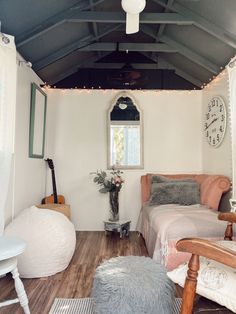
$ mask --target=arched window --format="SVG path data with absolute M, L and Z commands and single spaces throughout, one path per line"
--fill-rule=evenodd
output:
M 108 168 L 115 166 L 115 168 L 129 169 L 142 168 L 143 166 L 143 144 L 142 137 L 143 139 L 142 131 L 142 115 L 141 111 L 138 107 L 137 104 L 131 96 L 125 93 L 121 93 L 113 102 L 111 107 L 108 112 Z

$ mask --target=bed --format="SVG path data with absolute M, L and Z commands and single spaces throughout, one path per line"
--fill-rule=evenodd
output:
M 199 188 L 199 200 L 198 204 L 185 205 L 173 204 L 161 204 L 157 205 L 150 203 L 152 195 L 152 189 L 154 177 L 161 176 L 154 174 L 145 174 L 141 178 L 142 209 L 141 209 L 137 225 L 137 230 L 143 235 L 149 255 L 156 261 L 162 264 L 169 270 L 173 269 L 183 262 L 188 260 L 190 256 L 188 253 L 177 252 L 175 245 L 178 240 L 185 237 L 199 237 L 211 240 L 218 240 L 222 239 L 225 231 L 226 223 L 217 219 L 219 205 L 222 195 L 230 189 L 230 182 L 227 177 L 220 175 L 207 175 L 203 174 L 195 175 L 188 174 L 176 175 L 161 175 L 165 180 L 177 181 L 185 180 L 194 181 Z

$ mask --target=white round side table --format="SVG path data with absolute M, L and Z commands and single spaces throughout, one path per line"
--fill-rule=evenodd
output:
M 26 243 L 18 238 L 6 236 L 0 236 L 0 276 L 11 272 L 13 279 L 14 279 L 15 287 L 18 298 L 12 300 L 8 300 L 0 303 L 0 308 L 11 304 L 19 302 L 23 309 L 25 314 L 30 314 L 28 303 L 28 299 L 22 282 L 19 276 L 17 265 L 17 256 L 25 251 Z

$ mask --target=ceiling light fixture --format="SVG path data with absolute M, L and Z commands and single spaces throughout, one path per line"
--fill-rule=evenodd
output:
M 122 111 L 123 110 L 127 108 L 127 104 L 123 102 L 119 103 L 119 107 Z
M 123 9 L 126 13 L 126 33 L 129 34 L 135 33 L 139 31 L 139 15 L 144 9 L 146 5 L 146 0 L 122 0 L 121 3 Z

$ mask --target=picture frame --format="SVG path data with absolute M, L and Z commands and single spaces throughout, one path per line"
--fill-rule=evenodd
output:
M 29 138 L 29 158 L 37 158 L 41 159 L 44 158 L 45 140 L 46 115 L 47 107 L 47 94 L 35 83 L 31 83 L 31 94 L 30 115 Z

